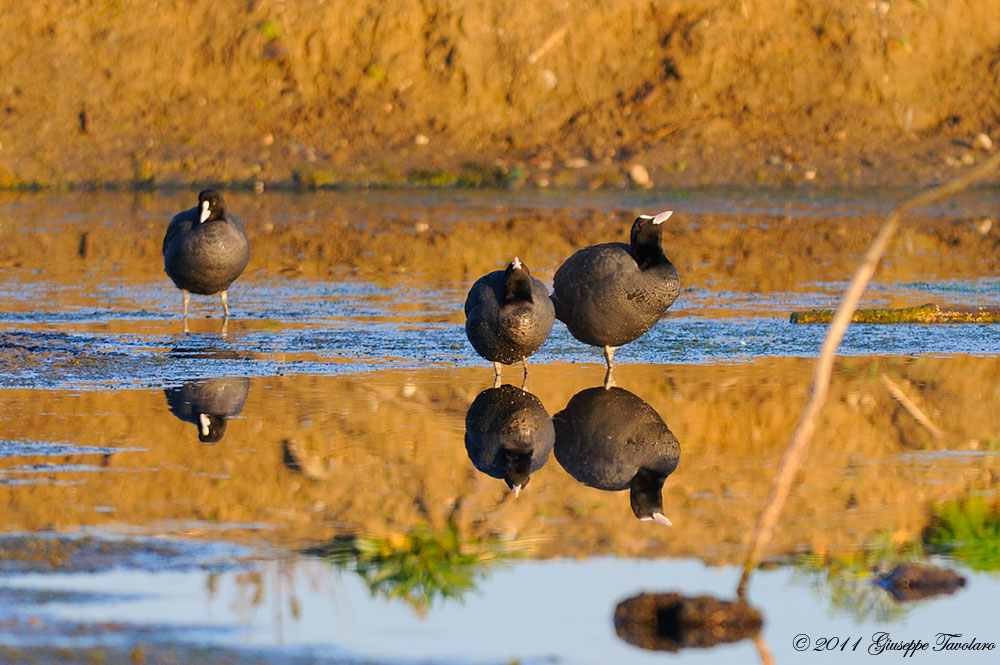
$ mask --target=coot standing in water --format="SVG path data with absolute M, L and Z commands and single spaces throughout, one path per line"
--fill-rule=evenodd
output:
M 654 216 L 640 214 L 632 225 L 629 244 L 618 242 L 599 244 L 579 250 L 564 262 L 555 274 L 553 295 L 556 317 L 565 323 L 572 336 L 584 343 L 604 348 L 609 377 L 614 368 L 613 359 L 615 348 L 633 341 L 650 330 L 677 298 L 680 287 L 679 273 L 665 255 L 661 246 L 662 223 L 672 215 L 672 211 L 666 211 Z
M 501 365 L 522 361 L 527 374 L 526 358 L 536 352 L 548 336 L 554 321 L 554 308 L 544 284 L 531 276 L 527 267 L 516 256 L 504 271 L 494 271 L 478 279 L 469 291 L 464 308 L 466 316 L 465 328 L 468 339 L 477 352 L 486 359 L 493 362 L 496 376 L 502 375 Z
M 209 295 L 220 293 L 226 322 L 229 316 L 227 289 L 242 273 L 249 262 L 250 246 L 242 221 L 226 211 L 221 193 L 210 189 L 199 193 L 197 206 L 177 214 L 169 224 L 162 245 L 165 272 L 183 293 L 184 311 L 184 332 L 188 332 L 187 319 L 190 293 Z

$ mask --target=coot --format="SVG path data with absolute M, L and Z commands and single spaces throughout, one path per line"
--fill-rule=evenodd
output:
M 226 320 L 229 316 L 227 289 L 242 273 L 249 262 L 250 246 L 242 221 L 231 213 L 227 214 L 221 194 L 214 190 L 205 190 L 199 193 L 197 206 L 177 214 L 170 222 L 163 241 L 162 249 L 166 273 L 183 293 L 184 311 L 184 331 L 188 332 L 187 318 L 190 293 L 209 295 L 220 293 Z
M 164 389 L 164 392 L 170 412 L 180 420 L 194 424 L 198 427 L 198 439 L 204 443 L 215 443 L 221 440 L 225 433 L 228 419 L 240 413 L 248 396 L 250 381 L 244 377 L 216 377 L 186 381 L 180 385 Z
M 527 373 L 526 358 L 536 352 L 548 336 L 554 321 L 554 307 L 544 284 L 531 276 L 527 267 L 516 256 L 504 271 L 494 271 L 478 279 L 469 291 L 464 308 L 466 316 L 466 335 L 478 354 L 493 362 L 497 377 L 502 373 L 501 364 L 511 364 L 521 360 Z
M 503 479 L 516 498 L 528 483 L 530 476 L 546 463 L 555 440 L 555 433 L 552 421 L 540 400 L 534 394 L 510 385 L 504 385 L 482 391 L 469 407 L 466 417 L 465 443 L 468 456 L 478 470 L 494 478 Z
M 665 255 L 661 246 L 662 223 L 672 215 L 672 211 L 665 211 L 655 216 L 641 215 L 635 219 L 631 229 L 630 244 L 615 242 L 595 245 L 579 250 L 563 263 L 555 274 L 553 295 L 556 317 L 565 323 L 571 334 L 581 342 L 604 348 L 608 372 L 612 372 L 615 347 L 631 342 L 650 330 L 677 298 L 680 286 L 678 271 Z

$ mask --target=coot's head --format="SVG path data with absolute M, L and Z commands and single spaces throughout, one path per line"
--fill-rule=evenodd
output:
M 525 475 L 522 480 L 513 478 L 509 475 L 504 479 L 508 487 L 513 493 L 516 499 L 530 481 L 530 476 Z
M 503 451 L 506 470 L 504 480 L 509 489 L 514 493 L 516 499 L 522 490 L 529 484 L 532 456 L 531 452 L 516 450 L 506 449 Z
M 226 416 L 200 413 L 198 416 L 198 428 L 199 440 L 204 443 L 216 443 L 222 439 L 226 430 L 227 423 Z
M 512 262 L 506 267 L 505 274 L 508 276 L 515 272 L 523 273 L 530 276 L 530 272 L 525 264 L 516 256 L 515 256 Z
M 654 216 L 648 215 L 641 215 L 636 218 L 631 229 L 630 242 L 633 248 L 646 245 L 655 245 L 659 247 L 662 230 L 662 223 L 671 217 L 674 212 L 669 210 L 660 213 Z
M 630 492 L 630 502 L 635 517 L 642 521 L 653 521 L 666 526 L 672 526 L 672 522 L 664 514 L 662 504 L 662 488 L 666 478 L 661 475 L 641 467 L 632 482 Z
M 203 223 L 208 221 L 225 219 L 225 205 L 221 194 L 215 190 L 209 189 L 199 193 L 198 203 L 199 217 L 199 222 Z
M 526 265 L 515 256 L 513 260 L 508 266 L 505 271 L 505 302 L 525 300 L 532 301 L 532 279 L 529 271 Z

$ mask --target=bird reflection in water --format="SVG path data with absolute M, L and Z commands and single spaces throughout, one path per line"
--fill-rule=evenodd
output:
M 204 443 L 215 443 L 221 440 L 225 433 L 228 419 L 237 415 L 241 412 L 248 395 L 250 382 L 246 377 L 218 377 L 192 380 L 164 390 L 170 412 L 179 419 L 196 425 L 198 429 L 198 439 Z
M 563 410 L 553 417 L 556 439 L 554 450 L 556 458 L 566 471 L 578 481 L 594 488 L 610 491 L 629 489 L 632 510 L 638 519 L 655 521 L 668 527 L 672 524 L 664 514 L 662 504 L 662 488 L 666 479 L 677 467 L 680 455 L 679 443 L 657 412 L 638 396 L 624 389 L 610 386 L 587 389 L 575 395 Z
M 540 469 L 547 461 L 555 440 L 555 432 L 551 418 L 538 398 L 525 390 L 507 384 L 485 390 L 479 394 L 467 411 L 465 443 L 468 456 L 478 470 L 494 478 L 503 479 L 516 498 L 529 482 L 530 474 Z

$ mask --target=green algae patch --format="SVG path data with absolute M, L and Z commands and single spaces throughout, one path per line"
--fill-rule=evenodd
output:
M 1000 306 L 942 307 L 934 303 L 929 303 L 920 306 L 894 309 L 885 308 L 867 309 L 858 309 L 850 320 L 854 323 L 889 324 L 912 323 L 921 324 L 944 323 L 1000 323 Z M 791 312 L 790 323 L 828 323 L 832 321 L 835 311 L 831 309 L 814 309 Z
M 459 169 L 453 171 L 445 169 L 416 169 L 409 172 L 407 176 L 407 183 L 411 186 L 419 188 L 440 188 L 503 189 L 518 185 L 524 178 L 524 168 L 517 165 L 510 168 L 495 166 L 488 166 L 472 162 L 468 162 L 461 165 Z
M 497 538 L 469 540 L 460 535 L 457 525 L 450 523 L 446 529 L 437 530 L 422 522 L 405 534 L 397 533 L 384 537 L 353 535 L 339 536 L 329 543 L 306 550 L 307 554 L 321 557 L 339 567 L 352 569 L 365 579 L 373 596 L 402 599 L 420 614 L 426 613 L 436 601 L 451 598 L 461 598 L 468 592 L 476 590 L 479 579 L 486 577 L 491 568 L 498 563 L 520 556 L 521 552 Z

